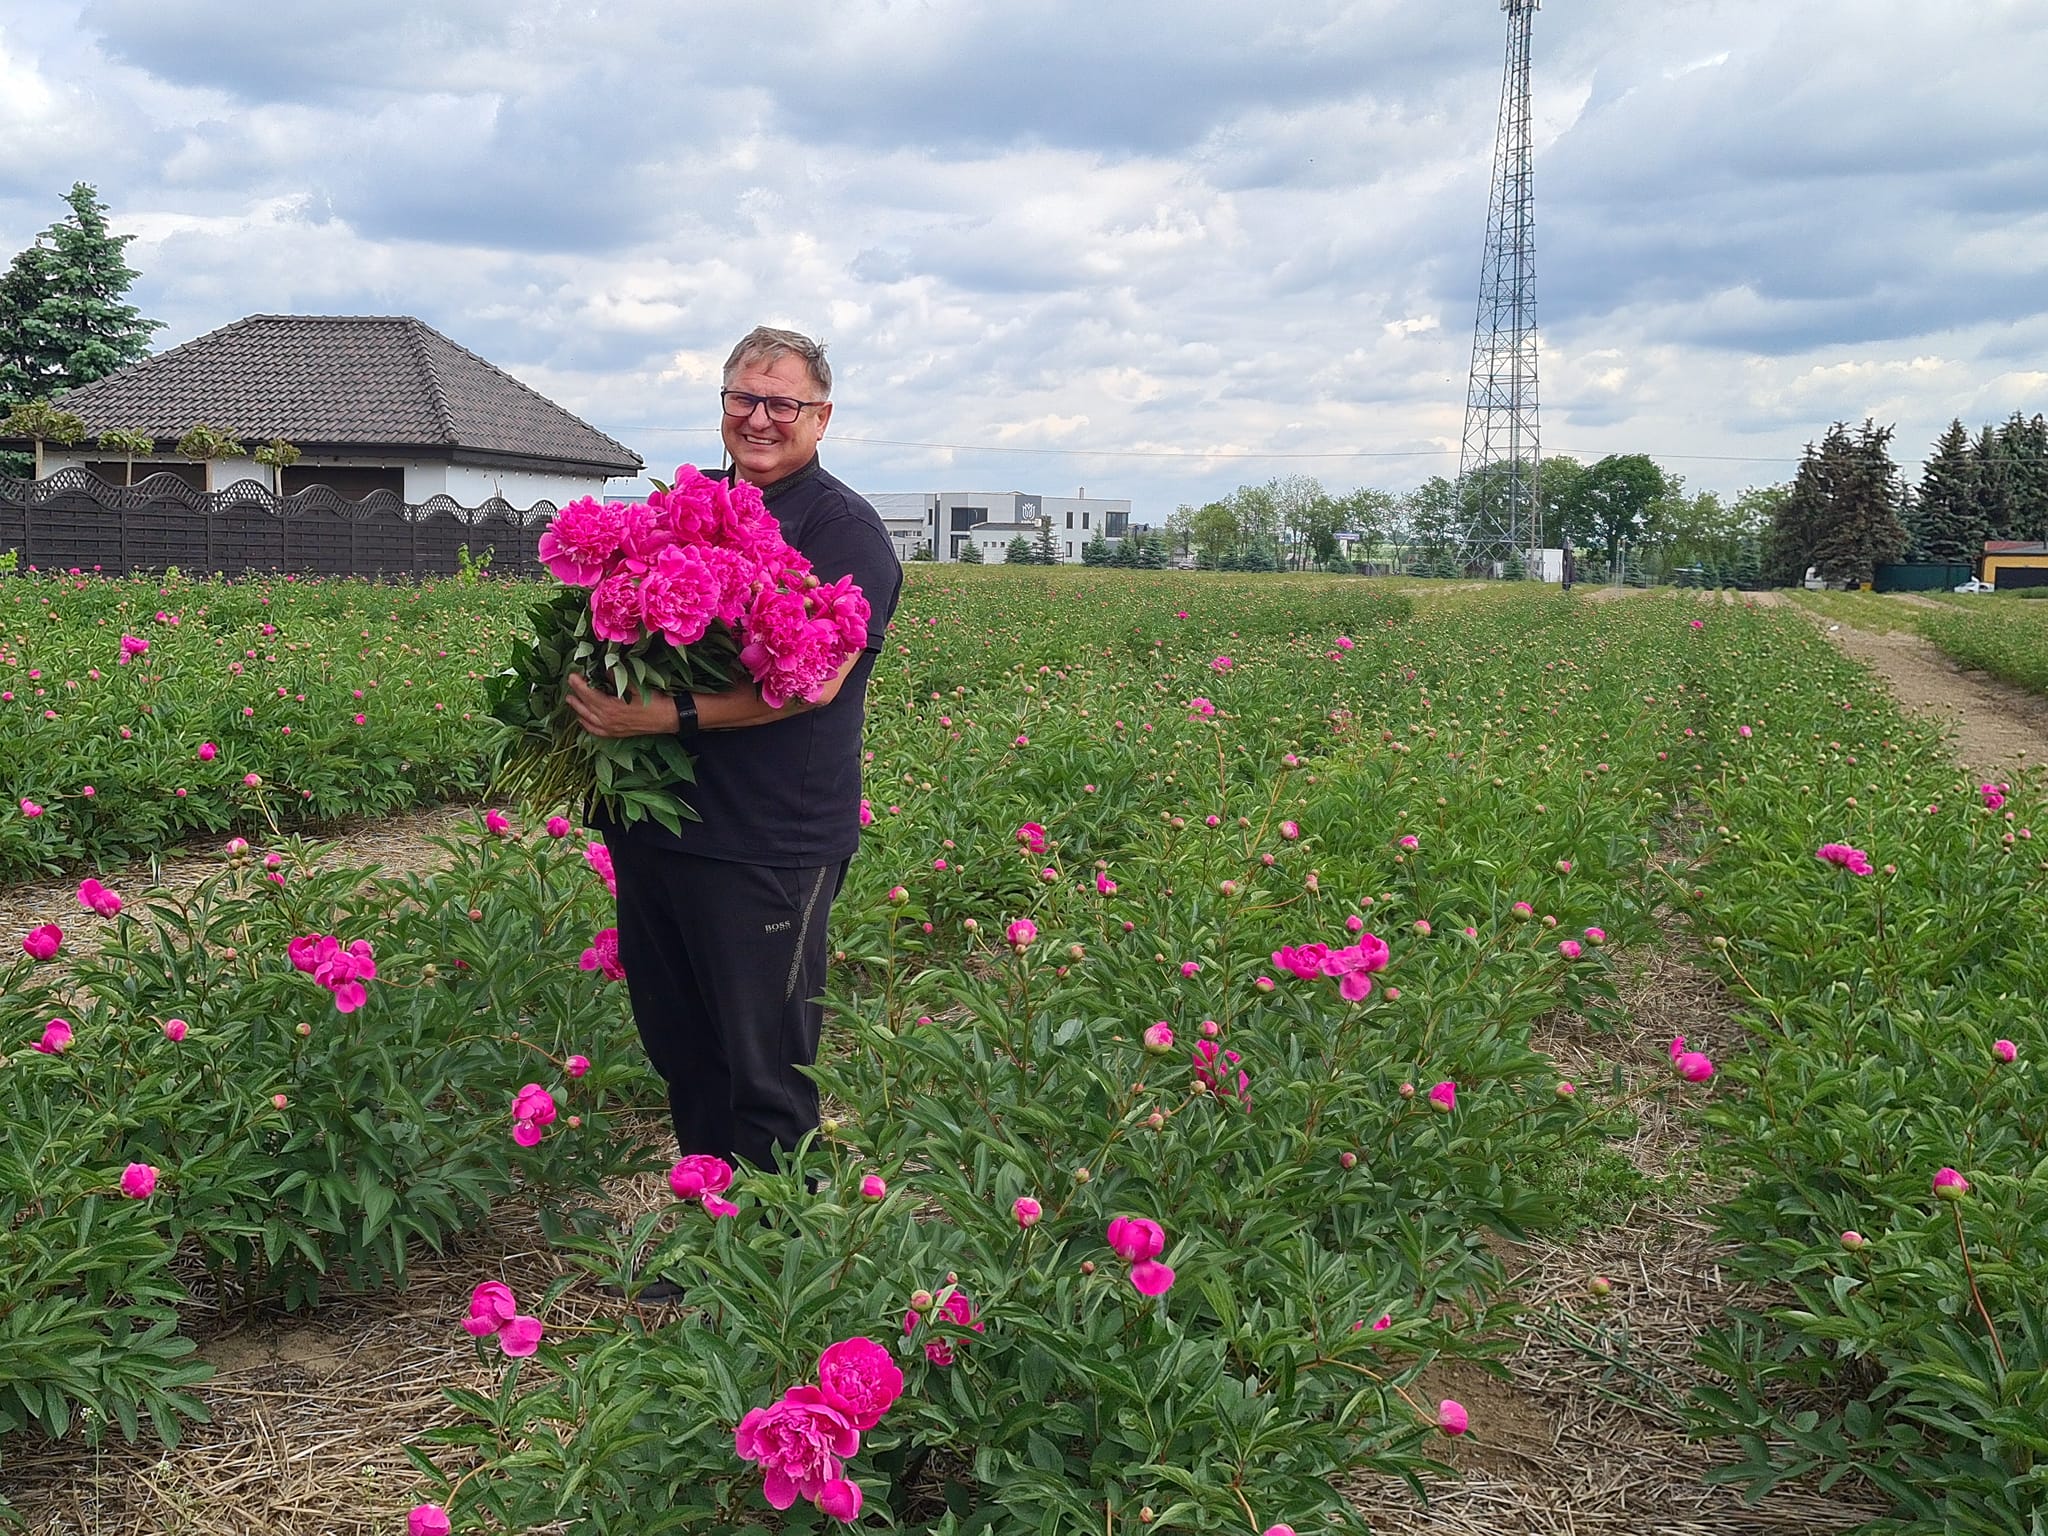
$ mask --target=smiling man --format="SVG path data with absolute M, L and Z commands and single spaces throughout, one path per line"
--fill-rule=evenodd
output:
M 585 729 L 605 737 L 680 732 L 696 761 L 696 781 L 678 789 L 701 819 L 672 834 L 650 822 L 603 828 L 616 869 L 620 955 L 642 1044 L 666 1084 L 680 1153 L 706 1153 L 768 1167 L 818 1122 L 816 1086 L 799 1070 L 815 1061 L 821 1027 L 828 913 L 859 840 L 863 725 L 867 684 L 900 593 L 902 572 L 880 519 L 868 502 L 820 466 L 818 448 L 832 416 L 831 373 L 822 345 L 797 333 L 763 327 L 743 337 L 724 365 L 723 440 L 737 476 L 757 486 L 786 539 L 827 583 L 850 574 L 872 607 L 867 643 L 813 701 L 770 708 L 749 681 L 721 693 L 620 700 L 570 679 L 571 704 Z M 673 1299 L 673 1287 L 656 1279 L 639 1292 L 643 1300 Z

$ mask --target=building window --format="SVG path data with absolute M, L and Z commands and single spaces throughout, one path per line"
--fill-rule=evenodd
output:
M 955 532 L 972 528 L 975 524 L 986 521 L 988 509 L 984 507 L 953 507 L 951 511 L 950 529 Z
M 1081 514 L 1081 525 L 1084 530 L 1089 529 L 1089 514 L 1085 509 Z

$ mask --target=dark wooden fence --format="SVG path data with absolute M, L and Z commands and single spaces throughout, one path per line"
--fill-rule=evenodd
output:
M 442 495 L 414 505 L 385 490 L 352 501 L 318 484 L 283 498 L 247 479 L 214 493 L 197 492 L 171 474 L 151 475 L 130 488 L 110 485 L 87 470 L 71 467 L 34 481 L 0 476 L 0 551 L 17 550 L 20 564 L 45 569 L 95 568 L 110 575 L 177 567 L 189 574 L 277 571 L 330 576 L 384 576 L 455 573 L 461 547 L 479 560 L 489 550 L 494 575 L 541 574 L 535 546 L 541 530 L 559 509 L 545 500 L 521 511 L 496 498 L 469 509 Z

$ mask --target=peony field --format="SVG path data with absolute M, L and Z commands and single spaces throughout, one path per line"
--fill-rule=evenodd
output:
M 868 699 L 865 841 L 834 911 L 820 1130 L 777 1172 L 676 1155 L 620 982 L 606 854 L 568 805 L 496 797 L 486 692 L 549 586 L 476 578 L 410 584 L 10 573 L 0 586 L 0 1530 L 742 1536 L 849 1529 L 957 1536 L 1469 1531 L 2038 1533 L 2048 1494 L 2048 1108 L 2040 1087 L 2048 864 L 2039 787 L 1972 774 L 1803 608 L 1736 593 L 1618 592 L 1339 577 L 914 564 Z M 642 1273 L 679 1281 L 682 1306 L 631 1300 Z

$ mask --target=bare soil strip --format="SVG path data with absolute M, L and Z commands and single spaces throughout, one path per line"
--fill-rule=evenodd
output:
M 1921 635 L 1903 630 L 1878 634 L 1814 615 L 1831 642 L 1884 679 L 1906 712 L 1945 727 L 1956 761 L 1982 780 L 2010 782 L 2048 770 L 2048 699 L 1979 671 L 1961 668 Z M 1789 606 L 1777 593 L 1758 593 L 1753 596 L 1764 606 Z

